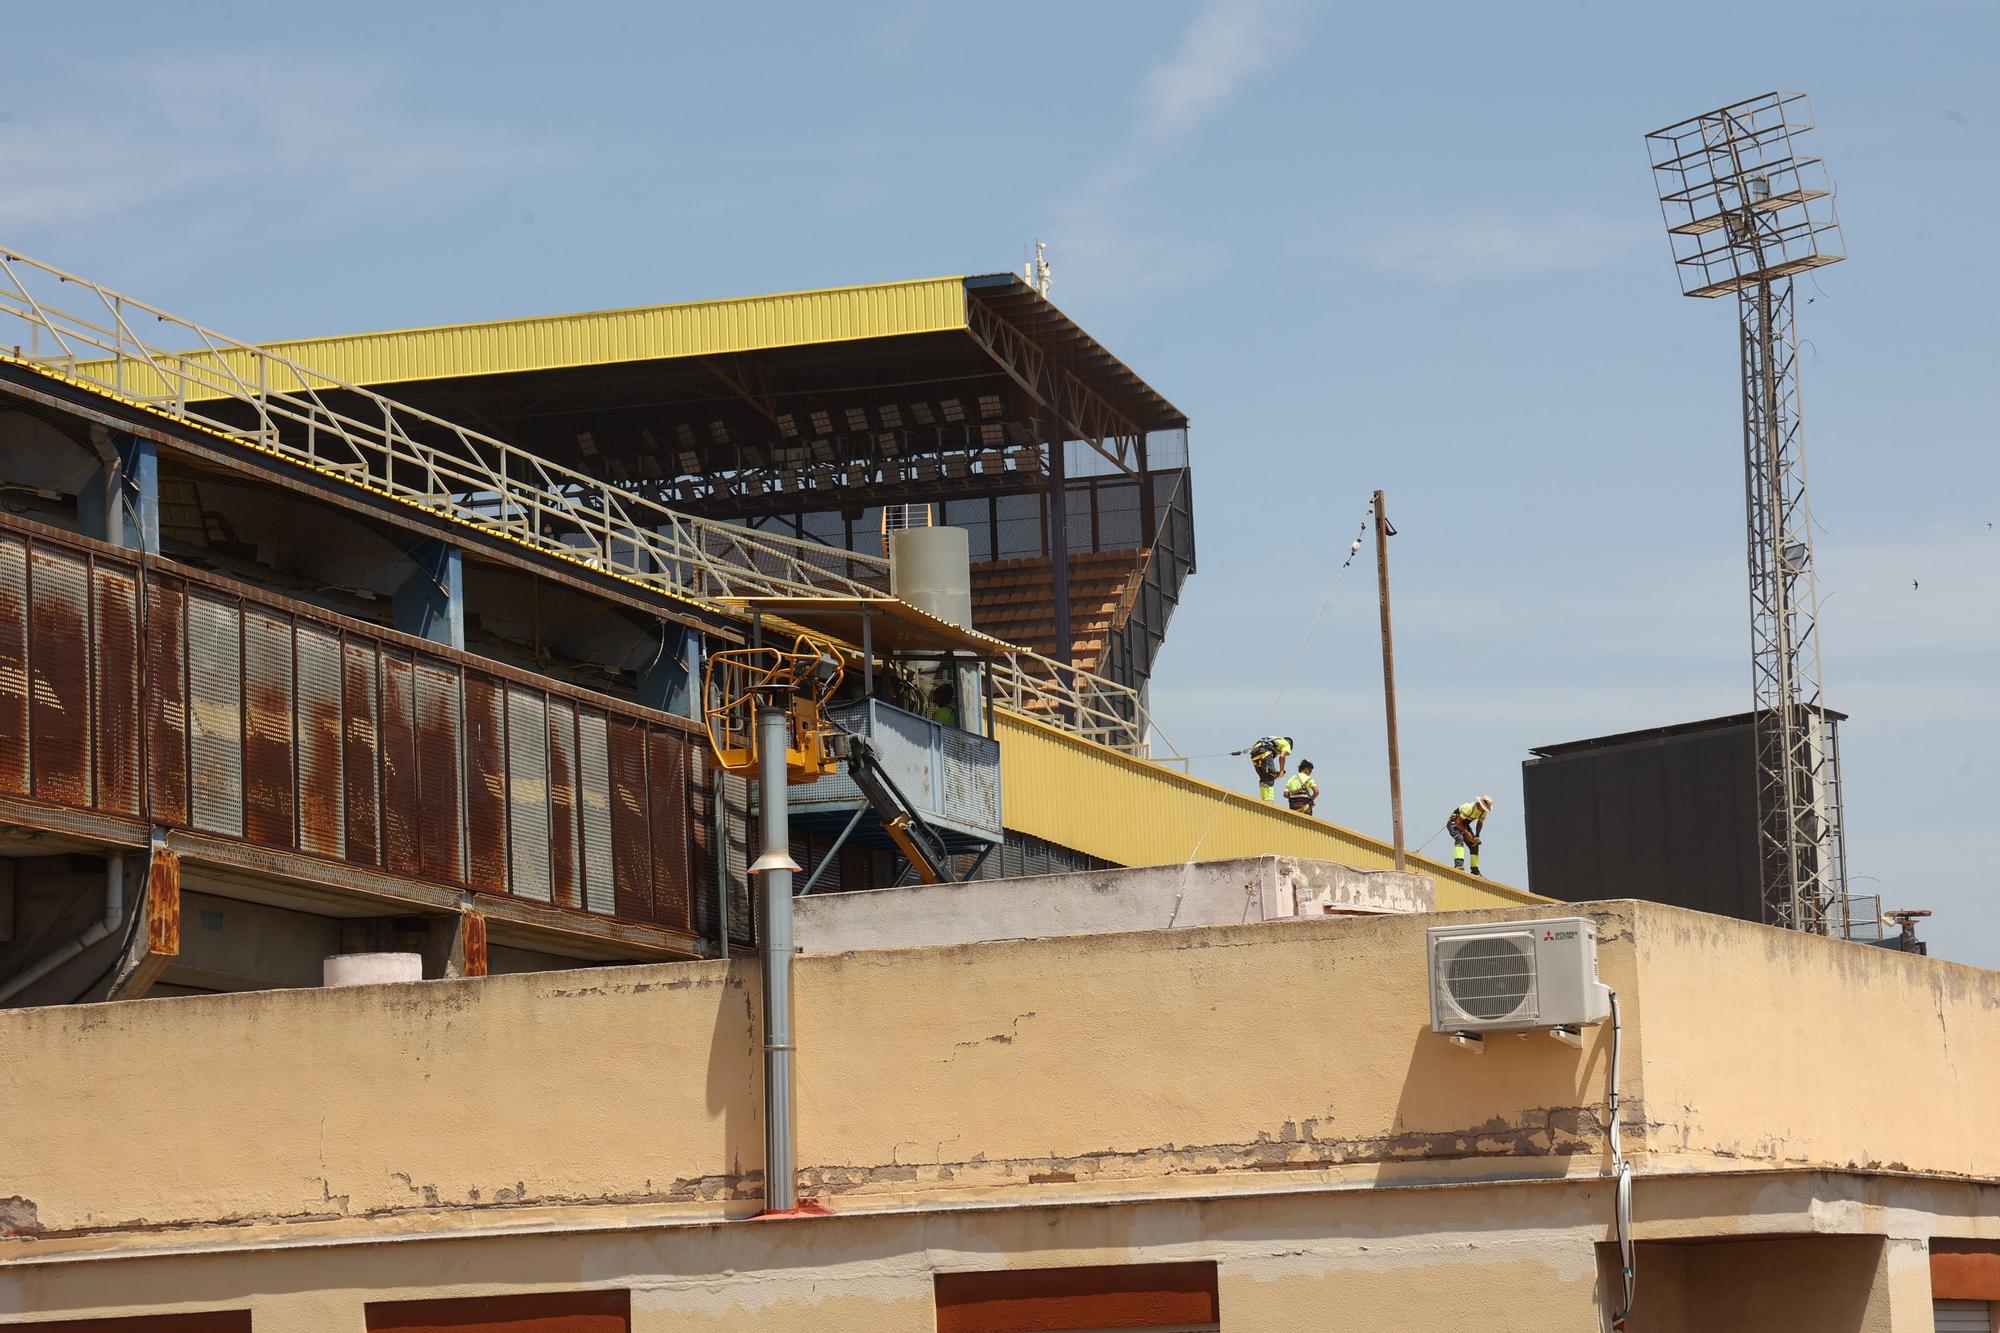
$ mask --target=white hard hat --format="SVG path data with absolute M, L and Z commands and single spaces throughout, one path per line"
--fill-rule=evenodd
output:
M 1477 804 L 1485 811 L 1490 812 L 1494 806 L 1494 799 L 1489 795 L 1482 795 L 1477 799 Z

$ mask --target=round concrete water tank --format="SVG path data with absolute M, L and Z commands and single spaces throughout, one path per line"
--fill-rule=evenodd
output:
M 895 597 L 936 617 L 963 628 L 972 628 L 972 615 L 968 531 L 953 527 L 914 527 L 890 533 L 891 591 Z
M 323 960 L 323 986 L 327 988 L 419 981 L 423 979 L 421 955 L 416 953 L 363 953 L 328 957 Z

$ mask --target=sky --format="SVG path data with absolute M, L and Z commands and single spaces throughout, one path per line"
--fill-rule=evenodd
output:
M 1152 685 L 1160 727 L 1203 775 L 1242 785 L 1235 749 L 1269 729 L 1295 735 L 1323 781 L 1322 814 L 1384 836 L 1389 823 L 1373 566 L 1339 571 L 1374 488 L 1388 493 L 1407 825 L 1419 844 L 1456 802 L 1491 792 L 1488 873 L 1525 883 L 1520 766 L 1533 746 L 1744 711 L 1751 699 L 1740 422 L 1732 306 L 1680 297 L 1647 168 L 1644 132 L 1775 87 L 1811 92 L 1851 259 L 1801 280 L 1800 326 L 1827 703 L 1852 715 L 1842 738 L 1852 888 L 1937 913 L 1923 929 L 1935 955 L 2000 968 L 2000 899 L 1987 880 L 2000 827 L 2000 401 L 1993 219 L 2000 214 L 2000 8 L 1989 4 L 1321 5 L 1272 0 L 1064 4 L 417 4 L 142 6 L 106 0 L 85 34 L 59 6 L 9 14 L 10 78 L 0 90 L 0 242 L 244 339 L 278 338 L 1018 268 L 1029 242 L 1048 242 L 1055 302 L 1189 415 L 1200 557 Z

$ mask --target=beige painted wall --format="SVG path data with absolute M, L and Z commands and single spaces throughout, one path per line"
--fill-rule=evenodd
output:
M 1596 1262 L 1608 1235 L 1607 1192 L 1599 1181 L 1146 1202 L 1043 1210 L 1016 1208 L 562 1232 L 27 1265 L 0 1265 L 0 1326 L 34 1315 L 67 1318 L 250 1305 L 261 1333 L 362 1333 L 363 1302 L 601 1287 L 630 1288 L 638 1333 L 697 1333 L 750 1327 L 834 1333 L 929 1333 L 934 1327 L 932 1281 L 939 1272 L 1202 1260 L 1216 1262 L 1224 1329 L 1397 1333 L 1473 1328 L 1489 1333 L 1598 1330 L 1606 1285 Z M 1740 1327 L 1918 1333 L 1910 1312 L 1928 1316 L 1929 1284 L 1886 1281 L 1879 1255 L 1914 1255 L 1921 1278 L 1922 1243 L 1840 1233 L 1797 1237 L 1824 1225 L 1805 1193 L 1759 1214 L 1756 1223 L 1783 1237 L 1764 1252 L 1784 1261 L 1764 1271 L 1715 1253 L 1696 1266 L 1704 1283 L 1728 1280 L 1746 1305 L 1781 1295 L 1811 1302 L 1816 1322 L 1735 1323 L 1718 1297 L 1690 1287 L 1689 1246 L 1646 1246 L 1638 1333 L 1723 1333 Z M 1710 1218 L 1743 1206 L 1732 1179 L 1684 1177 L 1650 1187 L 1653 1210 L 1680 1219 Z M 1863 1192 L 1872 1217 L 1915 1217 L 1934 1205 L 1923 1182 L 1885 1182 Z M 1854 1270 L 1828 1274 L 1832 1261 Z
M 1809 1163 L 2000 1178 L 2000 1133 L 1994 1133 L 1993 1108 L 2000 1105 L 2000 972 L 1742 924 L 1710 915 L 1648 907 L 1641 912 L 1637 937 L 1649 1151 L 1662 1160 L 1688 1154 L 1696 1167 L 1717 1157 L 1756 1163 Z
M 1606 1166 L 1601 1128 L 1608 1029 L 1592 1029 L 1579 1051 L 1541 1035 L 1496 1038 L 1474 1056 L 1429 1033 L 1423 918 L 1383 917 L 806 957 L 797 962 L 803 1192 L 853 1210 L 1357 1188 L 1491 1178 L 1596 1178 Z M 0 1245 L 0 1265 L 37 1255 L 180 1244 L 193 1234 L 264 1229 L 313 1238 L 688 1220 L 755 1212 L 761 1155 L 756 964 L 740 959 L 342 991 L 274 992 L 0 1013 L 0 1122 L 9 1126 L 0 1177 L 0 1219 L 23 1237 Z M 1599 906 L 1603 975 L 1627 1000 L 1628 1139 L 1640 1170 L 1755 1170 L 1794 1164 L 1999 1176 L 1987 1125 L 1959 1107 L 2000 1104 L 1995 975 L 1624 902 Z M 1880 1003 L 1847 1008 L 1848 1040 L 1772 1042 L 1772 1034 L 1813 1032 L 1857 975 Z M 1853 1052 L 1899 1052 L 1891 1081 Z

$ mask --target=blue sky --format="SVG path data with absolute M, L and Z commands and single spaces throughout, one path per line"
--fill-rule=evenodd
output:
M 0 241 L 244 338 L 324 333 L 1018 267 L 1027 241 L 1049 241 L 1056 301 L 1191 415 L 1201 559 L 1155 682 L 1156 712 L 1184 752 L 1226 752 L 1257 734 L 1294 659 L 1300 666 L 1272 722 L 1317 760 L 1334 819 L 1382 833 L 1388 828 L 1374 603 L 1365 564 L 1338 588 L 1301 658 L 1301 642 L 1376 486 L 1391 499 L 1408 818 L 1416 841 L 1457 801 L 1486 790 L 1499 798 L 1487 859 L 1496 877 L 1523 880 L 1519 766 L 1529 746 L 1744 710 L 1750 688 L 1733 311 L 1678 296 L 1646 166 L 1644 131 L 1774 86 L 1811 91 L 1852 258 L 1804 283 L 1801 329 L 1829 702 L 1854 716 L 1843 737 L 1854 887 L 1939 912 L 1927 930 L 1939 955 L 2000 967 L 2000 905 L 1987 882 L 2000 816 L 2000 468 L 1992 218 L 2000 214 L 1999 10 L 1990 5 L 1311 5 L 1217 0 L 1209 3 L 950 5 L 345 5 L 99 5 L 88 34 L 48 6 L 9 15 L 12 73 L 0 96 Z M 1241 760 L 1197 765 L 1234 782 Z

